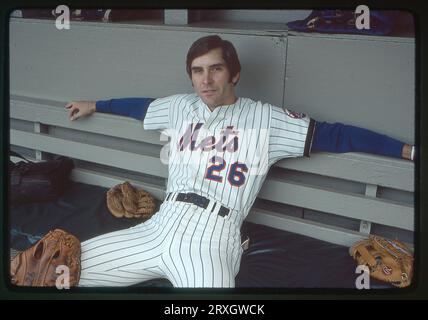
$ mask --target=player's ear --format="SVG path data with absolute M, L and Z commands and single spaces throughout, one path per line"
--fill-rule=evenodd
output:
M 240 72 L 237 72 L 235 76 L 233 78 L 232 76 L 232 81 L 233 85 L 236 85 L 238 83 L 240 76 Z

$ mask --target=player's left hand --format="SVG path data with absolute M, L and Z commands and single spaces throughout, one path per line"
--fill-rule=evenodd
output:
M 409 145 L 410 144 L 406 144 L 403 146 L 402 153 L 402 158 L 409 160 L 414 161 L 415 157 L 415 146 Z

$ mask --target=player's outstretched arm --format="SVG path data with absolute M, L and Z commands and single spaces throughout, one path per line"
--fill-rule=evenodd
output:
M 414 160 L 414 147 L 401 141 L 392 138 L 369 130 L 353 126 L 336 123 L 332 124 L 325 122 L 316 122 L 312 147 L 312 151 L 323 151 L 340 153 L 347 152 L 362 152 L 387 156 L 397 158 L 402 158 L 410 160 Z
M 71 121 L 90 115 L 96 111 L 96 102 L 94 101 L 72 101 L 68 103 L 67 103 L 65 107 L 69 112 L 69 118 Z
M 150 104 L 155 99 L 151 98 L 123 98 L 119 99 L 115 99 L 94 101 L 73 101 L 67 104 L 66 107 L 69 111 L 69 117 L 71 121 L 87 116 L 95 112 L 102 112 L 131 117 L 139 120 L 143 120 Z

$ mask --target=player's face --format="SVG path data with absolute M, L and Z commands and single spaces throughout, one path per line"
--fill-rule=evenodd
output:
M 226 64 L 222 56 L 222 48 L 216 48 L 201 56 L 194 59 L 191 64 L 191 75 L 193 86 L 196 92 L 206 105 L 212 110 L 218 106 L 234 104 L 236 100 L 233 83 L 235 83 L 239 78 L 239 73 L 230 80 L 230 74 Z

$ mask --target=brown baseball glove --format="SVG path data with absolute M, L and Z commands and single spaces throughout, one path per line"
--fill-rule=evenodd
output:
M 410 285 L 413 274 L 413 254 L 407 246 L 398 240 L 391 240 L 376 236 L 370 236 L 369 238 L 355 243 L 349 250 L 350 255 L 356 260 L 359 265 L 367 265 L 370 271 L 370 275 L 374 278 L 391 284 L 397 287 L 405 287 Z
M 123 183 L 115 186 L 107 191 L 107 206 L 110 212 L 116 217 L 139 218 L 150 218 L 155 213 L 156 205 L 155 199 L 150 194 L 144 190 L 135 188 L 127 181 Z
M 17 255 L 11 262 L 11 283 L 20 286 L 50 287 L 56 285 L 57 278 L 64 273 L 62 268 L 57 270 L 57 266 L 68 267 L 69 273 L 69 277 L 68 281 L 70 287 L 78 284 L 80 277 L 80 267 L 81 250 L 80 241 L 74 236 L 60 229 L 55 229 L 47 234 L 33 246 Z

